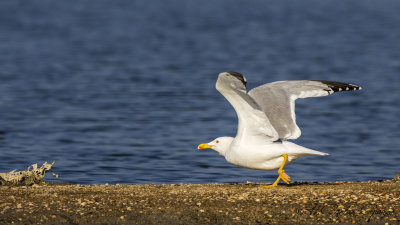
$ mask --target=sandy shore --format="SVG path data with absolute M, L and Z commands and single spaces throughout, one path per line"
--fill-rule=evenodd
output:
M 400 182 L 389 180 L 380 182 L 354 182 L 318 183 L 300 183 L 289 185 L 282 185 L 275 188 L 266 188 L 258 184 L 205 184 L 201 185 L 191 184 L 161 185 L 42 185 L 11 187 L 0 186 L 0 224 L 31 224 L 35 223 L 46 224 L 282 224 L 339 223 L 348 224 L 352 223 L 361 224 L 369 223 L 374 224 L 400 224 Z

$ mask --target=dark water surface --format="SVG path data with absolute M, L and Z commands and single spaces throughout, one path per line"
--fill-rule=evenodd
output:
M 99 0 L 93 1 L 53 1 L 49 0 L 21 1 L 0 1 L 0 171 L 24 169 L 30 164 L 56 161 L 54 172 L 60 175 L 59 180 L 49 176 L 46 180 L 87 184 L 100 183 L 165 183 L 252 182 L 273 181 L 277 171 L 256 171 L 232 166 L 214 151 L 198 151 L 197 145 L 220 136 L 235 136 L 237 122 L 235 112 L 214 87 L 218 73 L 224 71 L 237 71 L 247 75 L 249 88 L 277 80 L 306 79 L 331 80 L 353 83 L 363 87 L 363 91 L 340 93 L 323 98 L 301 99 L 296 102 L 297 119 L 303 135 L 295 142 L 307 147 L 329 153 L 328 157 L 309 157 L 299 159 L 285 169 L 295 181 L 319 181 L 387 179 L 400 171 L 400 122 L 400 0 L 303 1 L 227 0 L 203 1 L 186 0 L 148 1 Z

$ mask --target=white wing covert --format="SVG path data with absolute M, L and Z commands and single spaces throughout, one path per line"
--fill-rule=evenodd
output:
M 228 100 L 235 110 L 238 117 L 238 127 L 236 139 L 240 142 L 247 143 L 254 143 L 261 139 L 265 142 L 266 137 L 272 142 L 279 139 L 278 134 L 265 114 L 260 106 L 256 102 L 255 100 L 246 93 L 246 80 L 243 75 L 235 72 L 225 72 L 220 74 L 216 83 L 216 89 Z

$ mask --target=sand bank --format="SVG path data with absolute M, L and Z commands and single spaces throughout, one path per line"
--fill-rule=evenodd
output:
M 266 188 L 259 184 L 192 184 L 158 185 L 42 185 L 11 187 L 0 186 L 0 224 L 30 224 L 34 223 L 47 224 L 276 224 L 345 223 L 400 224 L 400 182 L 392 180 L 387 181 L 319 183 L 297 183 L 289 185 L 282 185 L 275 188 Z

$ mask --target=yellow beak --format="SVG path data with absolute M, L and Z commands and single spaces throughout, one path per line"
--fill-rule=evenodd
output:
M 203 143 L 199 145 L 198 148 L 199 149 L 201 149 L 210 148 L 214 146 L 207 144 L 209 143 Z

